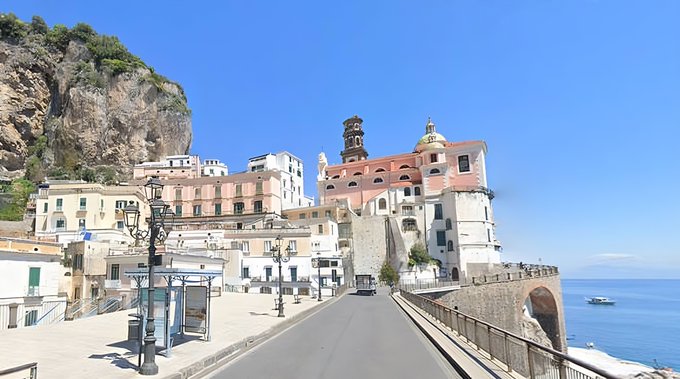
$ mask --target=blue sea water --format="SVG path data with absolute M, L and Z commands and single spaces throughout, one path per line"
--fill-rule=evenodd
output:
M 586 342 L 593 342 L 596 348 L 603 351 L 616 358 L 638 362 L 654 367 L 655 358 L 659 365 L 671 367 L 676 371 L 680 371 L 680 280 L 639 280 L 617 279 L 588 280 L 562 279 L 562 288 L 568 343 L 570 347 L 585 347 Z M 612 306 L 586 304 L 585 297 L 604 296 L 616 300 L 616 304 Z

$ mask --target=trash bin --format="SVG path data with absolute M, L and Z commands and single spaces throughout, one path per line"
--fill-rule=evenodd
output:
M 139 340 L 141 335 L 141 321 L 142 315 L 138 314 L 128 314 L 135 318 L 128 320 L 128 340 Z

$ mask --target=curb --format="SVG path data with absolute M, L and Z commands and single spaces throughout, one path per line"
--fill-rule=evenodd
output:
M 291 327 L 298 322 L 314 314 L 323 309 L 328 305 L 333 303 L 343 296 L 346 292 L 342 294 L 326 300 L 321 304 L 290 317 L 259 334 L 247 337 L 228 346 L 194 363 L 179 370 L 175 373 L 169 374 L 162 376 L 158 376 L 159 379 L 181 379 L 200 378 L 223 366 L 254 347 Z

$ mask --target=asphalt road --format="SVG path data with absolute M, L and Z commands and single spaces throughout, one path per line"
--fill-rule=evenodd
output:
M 459 378 L 458 374 L 401 311 L 388 294 L 389 290 L 382 288 L 376 296 L 362 296 L 347 294 L 334 303 L 231 362 L 223 368 L 211 374 L 209 378 L 305 379 L 364 378 L 378 379 L 385 378 L 425 378 L 430 379 Z M 286 304 L 288 308 L 295 304 Z

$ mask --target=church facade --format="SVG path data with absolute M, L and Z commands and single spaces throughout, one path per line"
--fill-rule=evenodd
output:
M 354 257 L 363 254 L 385 254 L 385 258 L 402 273 L 408 273 L 408 250 L 417 242 L 424 244 L 431 257 L 442 263 L 434 275 L 454 280 L 490 271 L 500 264 L 500 244 L 495 235 L 495 227 L 491 202 L 493 194 L 488 188 L 485 165 L 487 146 L 483 141 L 450 142 L 436 130 L 435 124 L 428 119 L 424 134 L 417 142 L 412 152 L 370 159 L 363 143 L 363 120 L 355 115 L 344 122 L 345 150 L 341 151 L 342 164 L 329 165 L 323 152 L 319 157 L 318 192 L 320 204 L 344 204 L 359 217 L 366 218 L 382 217 L 385 221 L 385 233 L 387 252 L 368 251 L 372 246 L 358 246 Z

